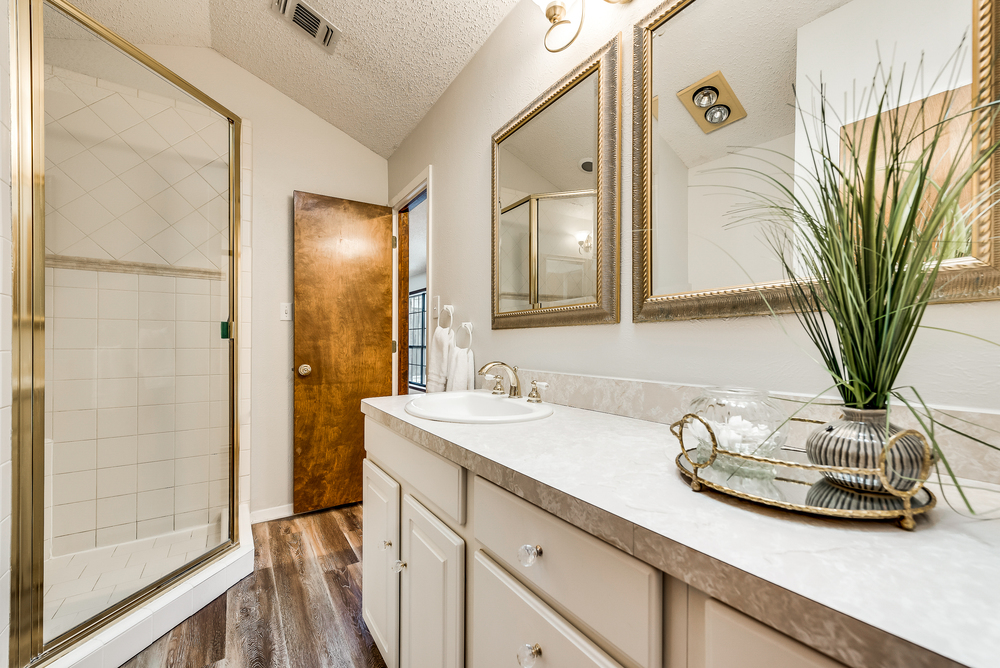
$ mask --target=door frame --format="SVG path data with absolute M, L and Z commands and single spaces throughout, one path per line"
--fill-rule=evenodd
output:
M 438 304 L 435 300 L 436 293 L 432 281 L 433 216 L 434 210 L 432 192 L 432 166 L 430 164 L 416 176 L 389 202 L 393 216 L 393 237 L 399 237 L 399 214 L 420 192 L 427 191 L 427 333 L 429 338 L 432 321 L 436 322 L 438 318 Z M 401 244 L 397 243 L 393 251 L 393 317 L 392 324 L 395 340 L 398 335 L 401 319 L 405 315 L 399 312 L 400 297 L 399 290 L 399 248 Z M 402 347 L 398 340 L 396 350 L 393 354 L 392 363 L 393 376 L 392 395 L 396 396 L 400 394 L 399 381 L 400 366 L 403 361 L 400 354 Z

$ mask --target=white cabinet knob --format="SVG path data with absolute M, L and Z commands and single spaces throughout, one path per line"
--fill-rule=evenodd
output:
M 394 573 L 401 573 L 403 569 L 405 569 L 407 565 L 406 562 L 400 561 L 402 560 L 397 560 L 392 566 L 391 568 Z
M 518 559 L 521 565 L 525 567 L 529 567 L 533 565 L 538 558 L 542 556 L 542 548 L 538 545 L 533 546 L 528 544 L 524 544 L 518 550 Z
M 388 550 L 392 545 L 392 541 L 387 540 L 382 542 L 382 547 L 381 545 L 382 550 Z
M 541 647 L 537 644 L 524 644 L 518 649 L 517 656 L 518 664 L 524 668 L 531 668 L 535 665 L 537 657 L 541 655 Z

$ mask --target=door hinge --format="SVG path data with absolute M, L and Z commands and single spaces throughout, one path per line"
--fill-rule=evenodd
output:
M 398 237 L 394 236 L 392 238 L 392 248 L 395 249 L 397 248 L 397 238 Z
M 392 352 L 395 353 L 397 352 L 397 341 L 393 340 L 392 343 Z

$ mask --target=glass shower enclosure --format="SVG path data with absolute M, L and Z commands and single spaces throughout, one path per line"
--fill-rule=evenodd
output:
M 30 98 L 15 101 L 32 121 L 18 133 L 18 142 L 31 143 L 31 166 L 15 165 L 22 195 L 30 178 L 32 207 L 22 206 L 14 220 L 22 233 L 15 249 L 19 323 L 34 322 L 33 332 L 14 332 L 21 359 L 32 359 L 31 374 L 20 373 L 14 401 L 33 397 L 32 410 L 15 407 L 16 491 L 15 590 L 26 583 L 14 612 L 26 633 L 17 637 L 19 664 L 51 652 L 93 630 L 235 543 L 235 303 L 238 254 L 239 118 L 62 0 L 25 0 L 19 5 L 20 39 L 18 77 L 30 77 Z

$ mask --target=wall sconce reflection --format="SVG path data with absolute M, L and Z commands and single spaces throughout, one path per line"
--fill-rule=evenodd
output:
M 580 33 L 584 21 L 586 0 L 533 0 L 543 12 L 551 25 L 547 31 L 542 43 L 549 52 L 556 53 L 564 50 L 572 44 Z M 573 22 L 568 17 L 579 3 L 580 7 L 576 30 L 572 37 L 561 46 L 554 48 L 548 43 L 553 33 L 559 34 L 568 29 L 559 29 L 560 26 L 570 26 Z M 610 4 L 626 4 L 632 0 L 604 0 Z
M 593 239 L 592 234 L 588 231 L 581 231 L 576 234 L 576 239 L 579 246 L 579 253 L 583 255 L 592 251 L 593 247 Z

